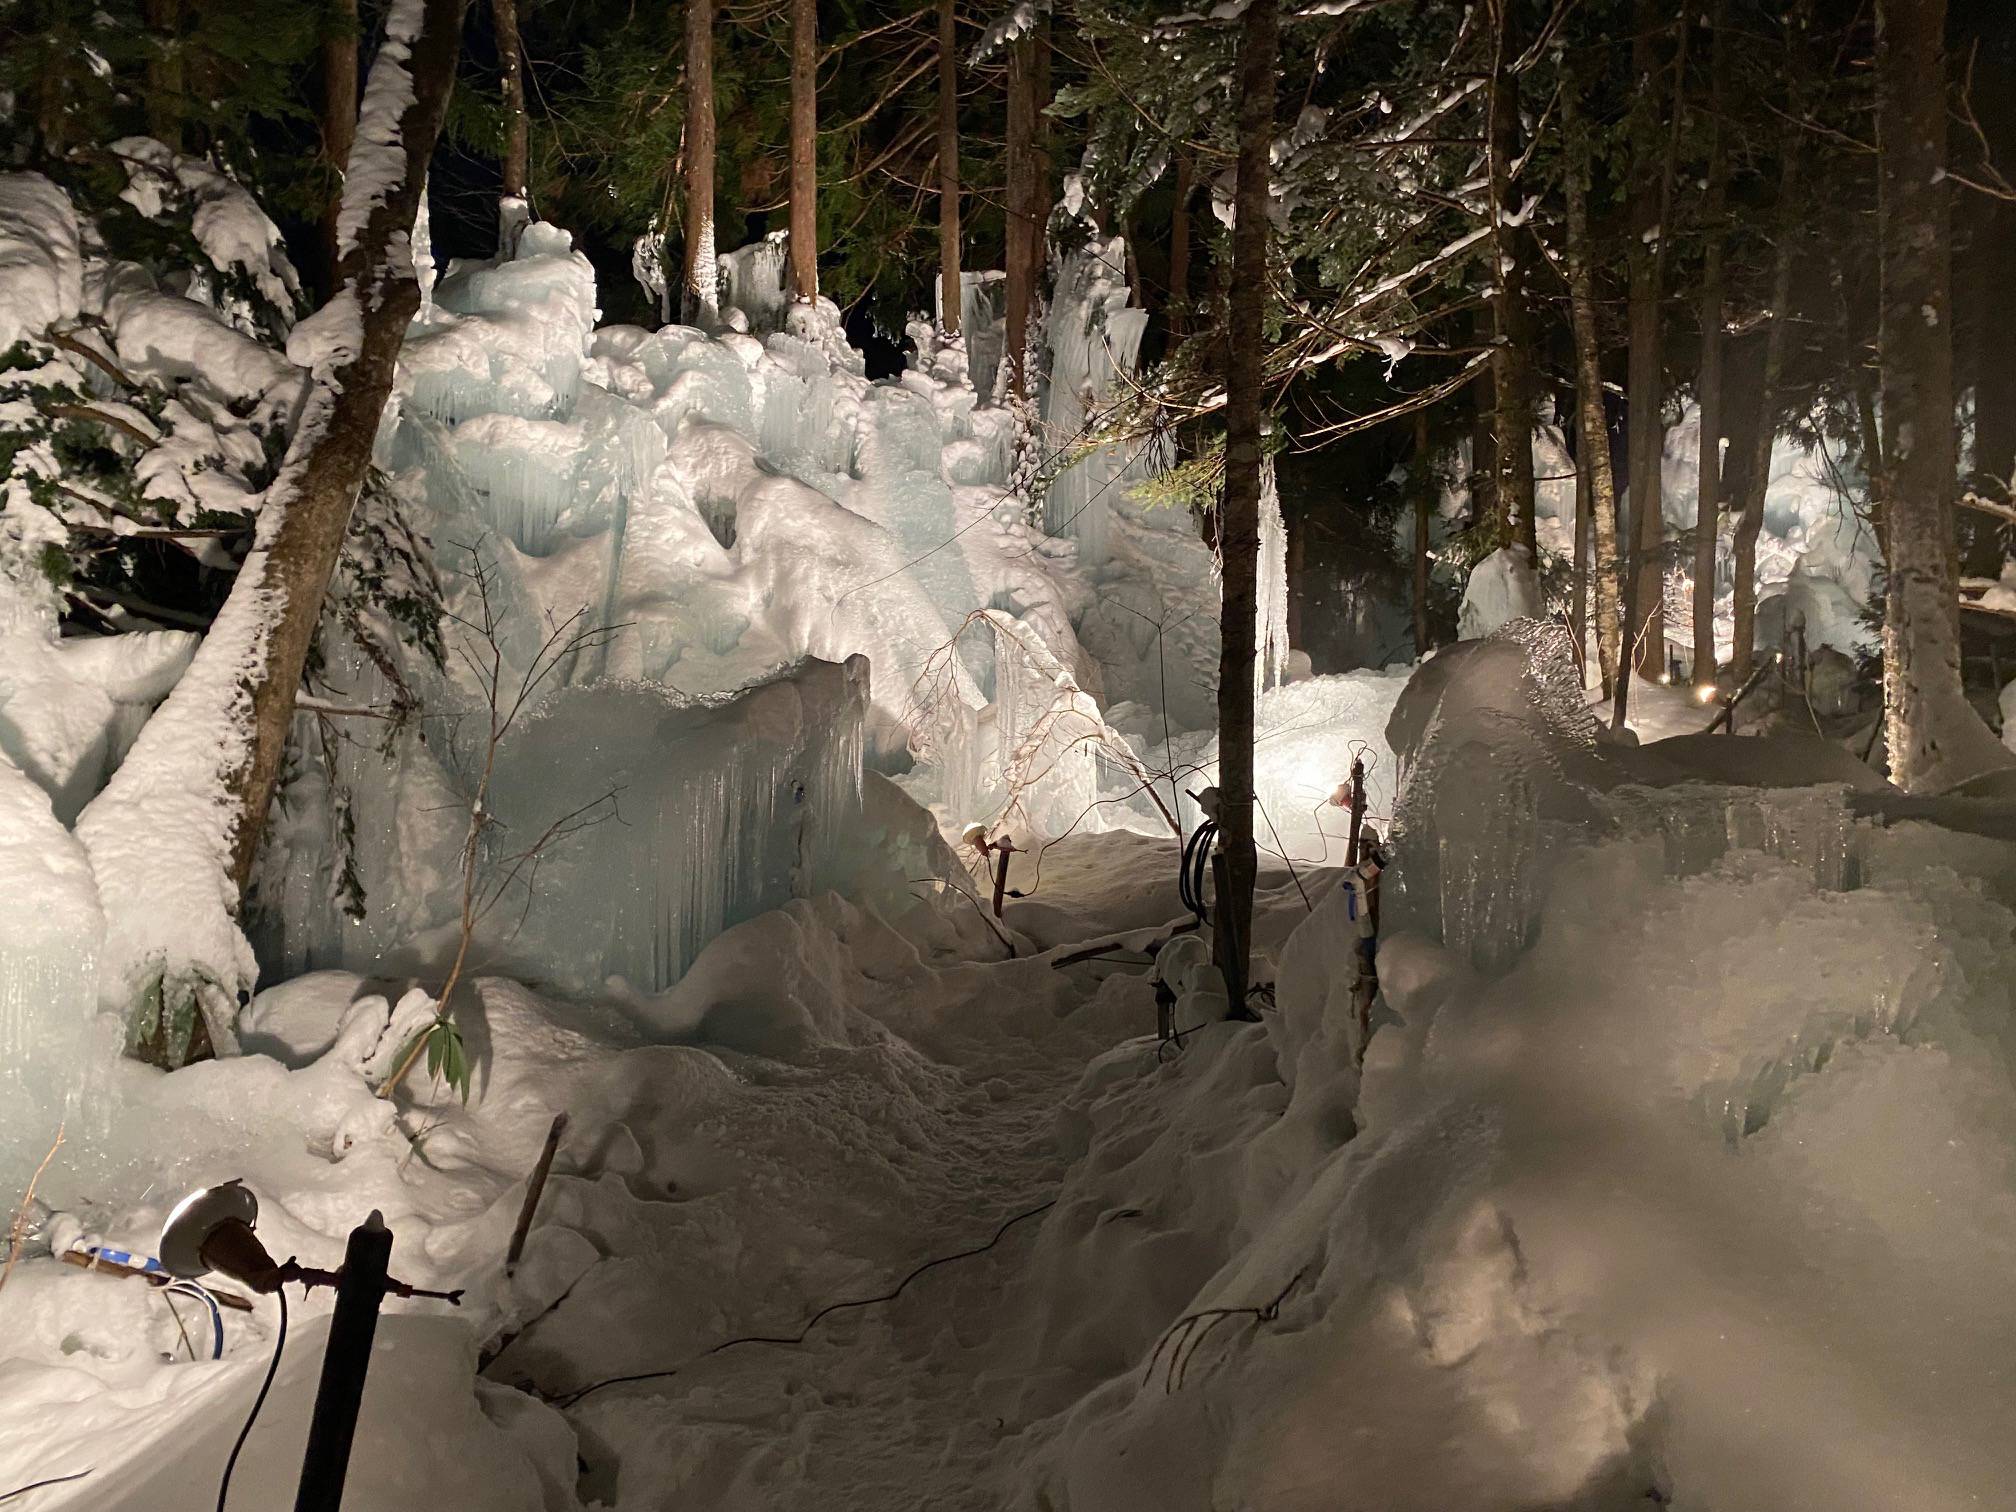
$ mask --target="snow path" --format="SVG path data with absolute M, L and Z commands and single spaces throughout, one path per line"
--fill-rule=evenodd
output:
M 600 1389 L 568 1413 L 581 1438 L 583 1501 L 622 1508 L 975 1508 L 999 1504 L 984 1468 L 1013 1438 L 1011 1406 L 987 1400 L 1014 1372 L 1002 1355 L 1019 1341 L 1004 1300 L 1029 1252 L 1040 1222 L 1016 1223 L 990 1252 L 931 1269 L 894 1301 L 826 1318 L 802 1346 L 750 1343 L 701 1359 L 718 1342 L 744 1335 L 793 1336 L 820 1307 L 886 1292 L 924 1261 L 983 1245 L 1009 1220 L 1055 1198 L 1066 1167 L 1058 1117 L 1091 1059 L 1153 1027 L 1154 1008 L 1144 975 L 1104 962 L 1057 970 L 1043 957 L 927 964 L 875 919 L 830 899 L 756 920 L 752 933 L 794 933 L 801 950 L 814 919 L 836 927 L 837 950 L 816 962 L 820 985 L 855 1012 L 853 1045 L 825 1045 L 792 1064 L 717 1050 L 743 1086 L 719 1105 L 694 1089 L 696 1050 L 631 1051 L 665 1062 L 550 1190 L 546 1238 L 580 1234 L 599 1254 L 558 1307 L 527 1329 L 490 1372 L 561 1396 L 605 1377 L 681 1366 L 673 1377 Z M 1178 917 L 1171 844 L 1107 835 L 1096 848 L 1069 845 L 1051 852 L 1037 899 L 1011 907 L 1009 921 L 1052 946 Z

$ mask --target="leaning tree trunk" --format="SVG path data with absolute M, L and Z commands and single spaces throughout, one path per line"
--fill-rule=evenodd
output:
M 1253 830 L 1257 588 L 1262 460 L 1262 335 L 1266 312 L 1271 150 L 1279 21 L 1278 0 L 1251 0 L 1241 23 L 1238 63 L 1238 151 L 1227 333 L 1226 386 L 1226 464 L 1220 537 L 1223 571 L 1219 681 L 1219 847 L 1225 863 L 1214 915 L 1214 958 L 1223 973 L 1233 1011 L 1242 1012 L 1246 1001 L 1251 920 L 1257 864 Z
M 1005 189 L 1005 345 L 1004 362 L 1008 391 L 1019 400 L 1029 396 L 1028 351 L 1029 326 L 1033 288 L 1035 227 L 1029 210 L 1035 179 L 1033 40 L 1025 34 L 1008 45 Z
M 1727 24 L 1727 0 L 1717 0 L 1711 19 L 1712 33 L 1709 103 L 1710 146 L 1703 214 L 1705 243 L 1700 310 L 1700 357 L 1697 379 L 1699 430 L 1698 486 L 1693 556 L 1692 631 L 1692 681 L 1697 687 L 1713 684 L 1718 669 L 1715 634 L 1715 581 L 1722 482 L 1721 454 L 1723 393 L 1725 209 L 1727 172 L 1726 133 L 1722 125 Z
M 958 84 L 955 0 L 938 0 L 938 118 L 939 218 L 941 330 L 954 337 L 961 331 L 962 286 L 958 117 Z
M 818 297 L 818 246 L 816 200 L 817 177 L 817 103 L 818 35 L 816 0 L 792 0 L 789 181 L 789 264 L 791 288 L 796 301 L 812 304 Z
M 332 295 L 337 287 L 337 220 L 343 196 L 342 185 L 357 127 L 358 47 L 359 38 L 357 0 L 332 0 L 333 19 L 327 23 L 332 29 L 322 42 L 322 106 L 321 129 L 324 155 L 335 185 L 327 200 L 322 220 L 324 290 Z
M 503 102 L 506 116 L 506 136 L 502 172 L 502 192 L 506 198 L 529 199 L 529 124 L 523 74 L 523 59 L 516 0 L 492 0 Z
M 1517 219 L 1511 179 L 1519 154 L 1519 92 L 1511 66 L 1517 46 L 1509 0 L 1496 0 L 1497 24 L 1488 106 L 1487 151 L 1495 273 L 1493 302 L 1494 338 L 1492 357 L 1495 444 L 1493 460 L 1497 542 L 1523 546 L 1534 569 L 1539 566 L 1532 442 L 1532 321 L 1528 305 L 1523 228 L 1509 223 Z
M 104 791 L 87 807 L 76 828 L 92 860 L 108 923 L 105 981 L 128 1015 L 132 1049 L 164 1065 L 232 1043 L 232 1015 L 257 973 L 236 921 L 278 781 L 306 659 L 389 395 L 402 338 L 420 303 L 409 238 L 453 81 L 465 0 L 400 0 L 392 8 L 368 84 L 339 229 L 338 291 L 289 344 L 316 350 L 311 397 L 261 511 L 255 543 L 195 660 Z
M 1887 586 L 1883 640 L 1886 733 L 1891 779 L 1909 792 L 1938 791 L 2016 760 L 1996 739 L 1964 695 L 1960 655 L 1954 473 L 1955 448 L 1948 200 L 1945 175 L 1948 96 L 1944 41 L 1946 0 L 1878 0 L 1876 69 L 1881 283 L 1877 412 L 1882 430 L 1882 478 L 1877 500 L 1886 520 Z
M 1608 425 L 1603 395 L 1598 318 L 1588 206 L 1592 154 L 1587 123 L 1580 118 L 1579 84 L 1572 80 L 1563 94 L 1564 124 L 1572 157 L 1567 180 L 1566 260 L 1569 268 L 1571 322 L 1576 364 L 1576 411 L 1579 455 L 1588 469 L 1590 528 L 1593 550 L 1594 613 L 1600 683 L 1605 698 L 1617 696 L 1621 646 L 1616 496 Z
M 684 148 L 685 214 L 681 319 L 688 324 L 710 327 L 718 320 L 719 278 L 714 229 L 714 188 L 716 141 L 712 35 L 714 0 L 687 0 L 685 36 L 686 68 L 686 114 Z

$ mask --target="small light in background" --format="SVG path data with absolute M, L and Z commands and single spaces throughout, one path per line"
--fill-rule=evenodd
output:
M 1714 702 L 1718 696 L 1719 690 L 1715 684 L 1704 684 L 1696 687 L 1695 694 L 1698 701 L 1704 705 Z

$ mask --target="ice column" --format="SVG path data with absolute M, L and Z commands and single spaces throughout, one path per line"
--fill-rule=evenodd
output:
M 0 1187 L 13 1201 L 82 1091 L 96 1002 L 97 959 L 104 926 L 90 867 L 81 847 L 55 818 L 44 793 L 4 755 L 0 755 L 0 893 L 7 901 L 0 909 Z

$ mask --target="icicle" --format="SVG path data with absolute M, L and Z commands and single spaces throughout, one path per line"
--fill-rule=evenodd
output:
M 1259 513 L 1259 546 L 1256 636 L 1256 692 L 1280 685 L 1284 678 L 1290 649 L 1288 631 L 1287 537 L 1278 492 L 1274 459 L 1270 456 L 1263 461 Z

